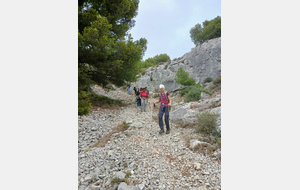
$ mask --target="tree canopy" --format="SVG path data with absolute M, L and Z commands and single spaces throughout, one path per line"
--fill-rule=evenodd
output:
M 110 82 L 119 86 L 123 85 L 129 81 L 135 81 L 138 73 L 137 68 L 147 48 L 147 40 L 144 38 L 134 41 L 130 34 L 127 31 L 134 26 L 135 22 L 133 19 L 137 14 L 139 0 L 79 0 L 78 4 L 78 79 L 79 91 L 88 88 L 89 84 L 94 83 L 105 86 Z
M 218 16 L 217 17 L 211 20 L 210 21 L 206 20 L 202 23 L 202 25 L 198 23 L 190 30 L 190 36 L 193 42 L 196 46 L 202 43 L 207 40 L 219 37 L 221 36 L 221 18 L 222 17 Z

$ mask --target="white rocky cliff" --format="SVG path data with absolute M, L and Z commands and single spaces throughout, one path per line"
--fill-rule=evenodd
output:
M 176 75 L 178 68 L 182 68 L 190 74 L 196 81 L 196 83 L 202 83 L 208 77 L 214 78 L 221 74 L 221 37 L 213 39 L 209 40 L 191 50 L 180 58 L 164 63 L 155 67 L 148 68 L 145 73 L 137 82 L 132 84 L 139 87 L 143 87 L 147 86 L 149 90 L 158 89 L 158 84 L 165 84 L 167 91 L 173 91 L 182 87 L 175 83 L 174 79 Z

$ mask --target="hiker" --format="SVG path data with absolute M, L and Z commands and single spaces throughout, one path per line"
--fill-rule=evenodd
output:
M 127 85 L 128 89 L 128 93 L 130 96 L 130 83 Z
M 145 110 L 143 111 L 146 112 L 146 107 L 148 98 L 148 94 L 145 90 L 145 88 L 142 88 L 142 90 L 140 94 L 141 102 L 141 111 Z
M 133 89 L 135 92 L 136 95 L 137 90 L 135 86 L 134 87 Z
M 158 113 L 159 121 L 159 126 L 161 130 L 160 129 L 159 134 L 165 133 L 164 132 L 163 119 L 163 115 L 165 112 L 165 119 L 166 129 L 166 134 L 168 134 L 170 133 L 169 118 L 169 112 L 172 101 L 169 92 L 168 92 L 165 91 L 165 86 L 162 84 L 159 85 L 160 91 L 159 100 L 155 102 L 153 102 L 153 107 L 155 104 L 160 102 L 159 115 Z
M 141 98 L 139 97 L 140 93 L 138 88 L 137 87 L 136 93 L 134 94 L 136 94 L 137 108 L 140 109 L 141 109 Z

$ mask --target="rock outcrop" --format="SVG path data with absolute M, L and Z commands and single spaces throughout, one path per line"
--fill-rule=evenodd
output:
M 185 71 L 189 72 L 190 76 L 196 80 L 196 83 L 203 83 L 206 78 L 209 77 L 214 78 L 221 74 L 221 37 L 212 39 L 196 47 L 181 57 L 154 67 L 148 68 L 143 76 L 135 83 L 132 84 L 139 87 L 143 87 L 147 86 L 149 90 L 153 91 L 158 88 L 159 84 L 164 84 L 167 91 L 173 91 L 181 88 L 182 86 L 177 84 L 174 79 L 179 68 L 183 68 Z

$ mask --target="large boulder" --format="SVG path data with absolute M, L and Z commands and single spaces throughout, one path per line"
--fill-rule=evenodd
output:
M 148 68 L 143 76 L 135 83 L 133 83 L 133 86 L 143 87 L 147 86 L 150 91 L 159 90 L 159 84 L 164 84 L 167 91 L 174 91 L 183 87 L 182 85 L 178 85 L 174 80 L 174 79 L 179 68 L 183 68 L 185 71 L 189 72 L 190 76 L 196 80 L 196 83 L 200 83 L 202 84 L 207 77 L 214 78 L 221 74 L 221 37 L 212 39 L 192 49 L 192 50 L 181 57 L 154 67 Z
M 202 99 L 197 102 L 191 102 L 182 104 L 184 105 L 179 104 L 175 106 L 176 109 L 170 113 L 170 117 L 171 121 L 176 122 L 181 122 L 185 123 L 190 122 L 196 122 L 197 120 L 196 115 L 204 111 L 209 111 L 213 113 L 219 114 L 219 116 L 217 122 L 217 126 L 220 127 L 221 125 L 221 105 L 220 107 L 218 103 L 220 103 L 221 99 L 221 95 L 219 94 L 212 98 L 212 97 L 206 99 Z M 217 107 L 213 107 L 213 105 L 217 105 Z

